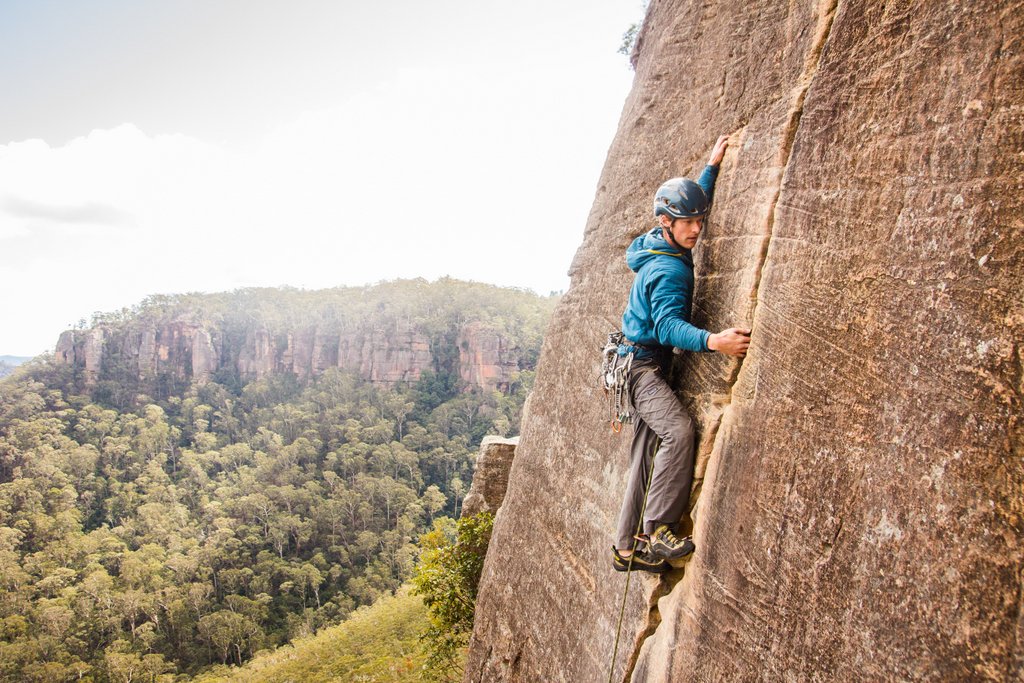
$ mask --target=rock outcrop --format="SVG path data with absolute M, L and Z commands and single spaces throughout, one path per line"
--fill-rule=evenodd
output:
M 339 366 L 358 372 L 364 379 L 376 382 L 391 383 L 416 381 L 424 371 L 433 369 L 433 357 L 431 353 L 429 337 L 421 331 L 404 326 L 397 330 L 374 329 L 366 336 L 353 339 L 342 338 L 339 343 Z
M 82 372 L 84 386 L 89 387 L 94 386 L 101 374 L 104 345 L 104 329 L 98 327 L 90 330 L 76 331 L 70 330 L 63 332 L 59 338 L 55 348 L 55 357 L 58 363 L 73 364 Z
M 458 337 L 460 376 L 465 383 L 472 386 L 488 386 L 504 390 L 508 388 L 512 378 L 512 374 L 520 370 L 513 354 L 508 347 L 508 342 L 497 332 L 478 322 L 472 322 L 463 327 Z
M 505 497 L 509 475 L 519 439 L 518 437 L 507 439 L 496 436 L 487 436 L 482 440 L 474 471 L 471 487 L 463 502 L 462 516 L 468 516 L 484 512 L 497 513 Z
M 342 368 L 358 374 L 363 380 L 391 385 L 417 382 L 428 370 L 443 377 L 438 381 L 447 386 L 461 380 L 466 387 L 508 392 L 519 371 L 534 369 L 544 322 L 554 302 L 523 291 L 447 280 L 432 284 L 421 281 L 398 281 L 365 288 L 342 288 L 312 292 L 243 290 L 229 294 L 155 298 L 136 309 L 108 316 L 91 329 L 66 331 L 56 346 L 56 361 L 72 366 L 83 388 L 91 388 L 104 380 L 142 392 L 164 392 L 215 376 L 242 381 L 290 373 L 302 382 L 331 368 Z M 487 308 L 486 320 L 480 320 L 482 309 Z
M 177 381 L 206 380 L 220 367 L 221 341 L 219 331 L 211 331 L 199 324 L 183 321 L 171 321 L 160 325 L 145 325 L 139 328 L 126 329 L 104 324 L 87 330 L 70 330 L 61 334 L 55 349 L 55 358 L 59 363 L 72 365 L 82 373 L 85 387 L 94 386 L 101 378 L 106 377 L 105 360 L 130 368 L 138 380 L 147 381 L 166 376 Z
M 787 3 L 667 0 L 653 3 L 641 32 L 636 75 L 571 274 L 572 283 L 549 328 L 501 515 L 495 526 L 483 574 L 465 681 L 587 681 L 612 680 L 1020 680 L 1024 658 L 1024 446 L 1021 435 L 1024 349 L 1024 192 L 1023 2 L 962 3 L 833 1 Z M 753 327 L 752 347 L 742 362 L 714 354 L 688 354 L 678 361 L 682 397 L 699 423 L 699 440 L 692 519 L 697 551 L 685 568 L 660 578 L 638 574 L 630 584 L 618 660 L 611 662 L 625 577 L 612 571 L 608 550 L 627 470 L 629 436 L 608 430 L 608 407 L 596 384 L 603 335 L 617 328 L 631 278 L 621 256 L 630 240 L 650 225 L 650 196 L 666 177 L 697 174 L 717 134 L 732 133 L 710 218 L 694 253 L 698 278 L 693 321 L 702 328 Z
M 368 333 L 345 335 L 322 333 L 315 329 L 300 329 L 276 336 L 264 328 L 251 329 L 237 349 L 224 348 L 220 331 L 200 324 L 177 321 L 120 337 L 115 349 L 119 359 L 130 359 L 140 380 L 149 380 L 164 372 L 179 380 L 205 380 L 226 365 L 232 365 L 242 378 L 260 378 L 276 372 L 290 372 L 303 379 L 320 374 L 330 366 L 355 371 L 363 380 L 388 384 L 416 382 L 424 371 L 435 368 L 429 340 L 425 333 L 407 328 L 393 329 L 378 328 Z M 507 345 L 499 334 L 473 323 L 459 337 L 459 373 L 468 386 L 506 390 L 513 372 L 521 371 L 518 352 Z M 104 354 L 112 352 L 110 328 L 102 325 L 85 331 L 71 330 L 62 333 L 56 347 L 56 360 L 81 368 L 87 386 L 93 386 L 101 376 Z

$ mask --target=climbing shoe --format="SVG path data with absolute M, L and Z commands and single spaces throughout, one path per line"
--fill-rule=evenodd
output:
M 632 566 L 630 566 L 630 556 L 623 556 L 613 545 L 613 565 L 615 570 L 620 572 L 633 571 L 645 571 L 655 573 L 662 573 L 668 571 L 672 568 L 670 564 L 663 559 L 655 557 L 648 552 L 644 551 L 635 551 L 632 556 Z
M 668 525 L 663 524 L 657 527 L 648 540 L 648 552 L 654 556 L 666 559 L 680 559 L 692 553 L 696 547 L 690 537 L 681 539 L 677 538 Z

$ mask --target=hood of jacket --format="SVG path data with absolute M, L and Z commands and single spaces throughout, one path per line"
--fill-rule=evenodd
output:
M 654 258 L 663 257 L 679 258 L 692 268 L 693 264 L 690 250 L 686 249 L 680 251 L 669 245 L 662 235 L 662 228 L 656 227 L 646 233 L 642 234 L 635 238 L 628 248 L 626 254 L 627 265 L 635 272 L 639 272 L 642 266 Z

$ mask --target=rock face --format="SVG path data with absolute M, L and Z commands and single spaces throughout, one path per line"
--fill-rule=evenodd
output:
M 211 331 L 198 324 L 182 321 L 172 321 L 159 326 L 149 325 L 112 335 L 115 328 L 102 325 L 86 330 L 74 330 L 63 332 L 56 346 L 55 356 L 58 362 L 73 365 L 83 373 L 84 386 L 91 387 L 104 375 L 104 359 L 110 355 L 133 366 L 138 379 L 147 380 L 164 376 L 180 381 L 187 381 L 192 379 L 205 380 L 219 367 L 221 339 L 216 330 Z
M 339 366 L 359 372 L 363 378 L 371 381 L 388 383 L 416 381 L 424 371 L 431 369 L 433 364 L 429 338 L 422 332 L 404 326 L 392 332 L 378 328 L 367 335 L 356 338 L 341 338 L 338 348 Z
M 192 347 L 192 376 L 200 381 L 206 381 L 217 369 L 218 354 L 213 342 L 213 337 L 209 331 L 202 328 L 196 331 Z
M 482 440 L 479 454 L 477 458 L 471 487 L 463 502 L 462 516 L 468 516 L 488 511 L 496 513 L 505 498 L 511 468 L 519 438 L 506 439 L 495 436 L 487 436 Z
M 70 366 L 77 389 L 89 388 L 107 400 L 126 405 L 139 398 L 166 397 L 187 389 L 190 382 L 212 379 L 236 388 L 253 379 L 290 374 L 301 383 L 334 367 L 357 373 L 362 380 L 387 384 L 414 383 L 431 373 L 421 389 L 434 395 L 460 388 L 510 392 L 533 378 L 521 372 L 535 370 L 544 328 L 559 297 L 541 297 L 529 291 L 443 278 L 431 283 L 421 279 L 383 282 L 368 286 L 307 290 L 288 288 L 243 289 L 225 293 L 153 295 L 131 309 L 96 316 L 93 329 L 67 331 L 57 343 L 56 361 Z
M 494 388 L 506 390 L 510 383 L 513 373 L 519 370 L 515 355 L 510 350 L 506 341 L 496 331 L 488 329 L 480 323 L 472 322 L 463 327 L 458 339 L 459 351 L 459 363 L 461 379 L 469 385 Z
M 636 75 L 572 271 L 572 283 L 550 326 L 503 507 L 487 553 L 465 681 L 585 681 L 614 680 L 1018 680 L 1024 666 L 1024 449 L 1021 436 L 1024 348 L 1024 240 L 1022 236 L 1024 2 L 957 3 L 837 1 L 790 3 L 667 0 L 653 3 L 640 37 Z M 612 572 L 608 550 L 625 481 L 629 435 L 608 430 L 609 410 L 595 382 L 604 335 L 617 327 L 631 279 L 622 255 L 630 240 L 650 225 L 650 197 L 662 179 L 698 174 L 717 133 L 732 133 L 710 218 L 694 253 L 698 280 L 693 323 L 713 331 L 736 325 L 753 328 L 751 351 L 742 362 L 715 354 L 688 354 L 678 361 L 681 395 L 699 424 L 693 523 L 697 551 L 685 568 L 660 578 L 637 574 L 630 585 L 618 659 L 612 653 L 625 576 Z M 550 560 L 540 566 L 520 550 L 528 543 Z
M 301 380 L 320 374 L 327 368 L 338 367 L 354 371 L 364 380 L 388 384 L 416 382 L 424 371 L 436 368 L 430 340 L 425 332 L 400 323 L 393 328 L 377 327 L 348 335 L 325 332 L 315 328 L 300 328 L 277 335 L 261 326 L 248 330 L 236 346 L 226 342 L 220 329 L 195 322 L 172 321 L 128 330 L 117 326 L 101 325 L 89 330 L 70 330 L 63 333 L 57 343 L 55 355 L 58 362 L 74 365 L 82 374 L 84 386 L 93 386 L 103 375 L 103 357 L 111 352 L 121 361 L 129 359 L 139 380 L 147 381 L 160 376 L 168 376 L 178 381 L 206 380 L 223 367 L 233 367 L 243 379 L 260 378 L 276 372 L 292 372 Z M 519 351 L 512 348 L 500 334 L 477 322 L 468 322 L 458 335 L 458 372 L 467 385 L 487 389 L 507 390 L 513 373 L 521 369 Z
M 84 385 L 88 387 L 94 386 L 101 373 L 104 344 L 104 331 L 101 327 L 89 330 L 77 331 L 70 330 L 63 332 L 59 338 L 55 348 L 55 359 L 60 363 L 76 365 L 82 372 Z

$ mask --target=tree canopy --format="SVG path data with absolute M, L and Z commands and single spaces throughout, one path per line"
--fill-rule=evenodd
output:
M 377 386 L 335 367 L 302 383 L 290 374 L 273 374 L 251 382 L 219 381 L 198 382 L 159 400 L 149 396 L 120 407 L 82 391 L 67 368 L 45 359 L 24 366 L 0 383 L 0 681 L 110 681 L 171 680 L 176 674 L 196 674 L 212 666 L 244 663 L 257 652 L 312 634 L 398 588 L 410 574 L 417 551 L 415 542 L 441 515 L 455 515 L 471 477 L 474 452 L 485 433 L 515 434 L 534 372 L 524 369 L 505 393 L 466 388 L 457 381 L 428 372 L 414 385 Z M 189 297 L 149 300 L 141 309 L 187 305 Z M 288 301 L 294 291 L 270 292 Z M 264 300 L 251 292 L 253 309 Z

